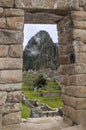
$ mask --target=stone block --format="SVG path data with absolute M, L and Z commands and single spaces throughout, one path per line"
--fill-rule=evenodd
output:
M 62 97 L 63 103 L 67 105 L 68 106 L 70 106 L 77 110 L 81 110 L 86 109 L 86 98 L 78 98 L 66 95 L 62 94 Z
M 0 83 L 18 83 L 22 81 L 22 70 L 2 70 L 4 71 L 0 71 Z
M 21 45 L 10 45 L 9 52 L 9 56 L 15 58 L 23 57 L 23 46 Z
M 82 11 L 72 11 L 71 14 L 72 19 L 75 20 L 82 21 L 86 21 L 86 12 Z
M 62 56 L 59 56 L 59 64 L 68 64 L 69 62 L 68 56 L 66 55 Z
M 3 116 L 2 120 L 2 124 L 5 125 L 19 124 L 21 119 L 21 118 L 20 114 L 21 116 L 20 112 L 16 112 L 14 113 L 10 113 Z
M 82 63 L 86 64 L 86 53 L 76 53 L 75 55 L 76 59 L 76 63 Z
M 24 17 L 8 17 L 7 20 L 7 26 L 9 29 L 18 30 L 23 30 L 24 24 Z
M 81 98 L 86 98 L 86 87 L 84 86 L 64 86 L 62 85 L 61 87 L 62 93 L 67 94 L 67 95 L 76 97 Z
M 78 21 L 74 20 L 73 23 L 74 27 L 78 29 L 82 29 L 86 30 L 86 21 Z
M 71 121 L 68 117 L 64 116 L 63 115 L 63 120 L 67 125 L 68 123 L 70 127 L 71 126 L 73 125 L 72 119 Z
M 0 7 L 0 17 L 3 16 L 4 10 L 4 9 Z
M 14 91 L 18 91 L 22 89 L 22 83 L 17 83 L 15 84 L 0 84 L 0 91 L 8 91 L 6 92 Z
M 74 75 L 71 75 L 70 78 L 70 84 L 75 86 L 79 86 L 77 85 L 82 86 L 86 86 L 86 74 L 78 74 Z
M 25 9 L 29 8 L 33 9 L 32 8 L 36 9 L 34 8 L 45 9 L 54 9 L 56 4 L 55 1 L 49 0 L 51 1 L 45 0 L 42 1 L 42 0 L 41 1 L 39 0 L 34 1 L 36 0 L 22 0 L 24 1 L 20 0 L 20 1 L 15 0 L 16 9 L 17 8 L 25 8 Z M 55 4 L 55 5 L 54 6 L 54 4 Z
M 84 43 L 86 43 L 86 30 L 78 29 L 74 29 L 72 32 L 73 39 L 76 40 L 78 39 Z
M 72 75 L 70 74 L 75 74 L 75 65 L 74 64 L 71 64 L 67 65 L 60 65 L 59 70 L 60 68 L 60 73 L 63 75 L 67 74 Z
M 23 63 L 22 59 L 16 58 L 0 58 L 0 70 L 3 69 L 22 69 L 22 61 Z
M 6 28 L 6 19 L 4 18 L 0 18 L 0 28 Z
M 4 45 L 0 45 L 0 57 L 4 57 L 8 55 L 8 52 L 9 46 Z
M 64 0 L 59 0 L 55 2 L 57 3 L 54 4 L 54 9 L 66 10 L 70 10 L 74 9 L 75 10 L 79 10 L 79 2 L 80 1 L 76 0 L 75 1 L 71 0 L 70 1 L 66 0 L 62 1 Z
M 79 4 L 82 8 L 86 3 L 86 0 L 80 0 L 79 3 Z
M 36 0 L 22 0 L 24 1 L 20 0 L 21 1 L 15 0 L 15 4 L 17 8 L 28 8 L 43 9 L 51 9 L 66 10 L 71 10 L 72 9 L 79 10 L 79 1 L 77 0 L 73 1 L 73 0 L 68 1 L 66 0 L 63 1 L 63 0 L 54 1 L 50 0 L 51 1 L 46 0 L 42 1 L 38 0 L 34 1 Z
M 83 110 L 76 110 L 73 108 L 65 105 L 63 108 L 63 110 L 65 114 L 65 116 L 69 117 L 71 121 L 72 120 L 75 124 L 81 124 L 86 121 L 86 110 L 85 109 Z
M 70 76 L 66 74 L 67 75 L 61 75 L 60 78 L 60 83 L 64 85 L 68 85 L 66 86 L 70 85 Z
M 7 92 L 0 92 L 0 106 L 2 106 L 3 107 L 6 101 L 7 97 Z
M 80 63 L 76 65 L 75 66 L 75 74 L 86 74 L 86 64 L 84 63 Z
M 19 112 L 21 107 L 20 103 L 5 103 L 5 104 L 2 110 L 3 114 L 6 114 L 15 112 Z
M 22 92 L 20 91 L 15 91 L 13 92 L 9 92 L 7 96 L 7 102 L 12 103 L 20 103 L 22 98 Z
M 86 44 L 85 44 L 82 42 L 75 41 L 73 42 L 74 50 L 76 53 L 86 53 Z
M 3 7 L 13 7 L 14 5 L 14 0 L 0 0 L 0 6 Z
M 8 17 L 12 16 L 10 17 L 17 16 L 24 16 L 24 10 L 22 9 L 18 9 L 9 8 L 5 9 L 5 15 Z
M 23 32 L 22 31 L 18 31 L 14 30 L 16 31 L 12 30 L 8 30 L 0 29 L 0 44 L 16 44 L 21 43 L 22 45 L 23 41 Z

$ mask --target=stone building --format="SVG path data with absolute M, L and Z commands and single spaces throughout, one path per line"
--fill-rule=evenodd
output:
M 59 57 L 60 69 L 60 73 L 62 92 L 63 103 L 64 103 L 63 107 L 63 111 L 64 115 L 63 120 L 70 124 L 70 125 L 75 124 L 79 124 L 86 120 L 86 0 L 0 0 L 0 126 L 5 125 L 16 124 L 20 123 L 21 116 L 20 111 L 21 93 L 22 71 L 22 56 L 23 48 L 22 50 L 23 36 L 23 29 L 24 23 L 52 23 L 58 24 L 59 44 L 60 42 L 59 49 Z

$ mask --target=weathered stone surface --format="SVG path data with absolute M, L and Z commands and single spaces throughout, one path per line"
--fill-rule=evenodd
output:
M 76 63 L 86 63 L 86 53 L 76 53 L 75 55 L 76 59 Z
M 0 83 L 17 83 L 22 81 L 22 70 L 5 70 L 4 72 L 4 70 L 0 72 Z
M 64 116 L 63 117 L 63 121 L 71 126 L 73 125 L 73 123 L 68 117 Z
M 25 23 L 33 23 L 37 24 L 35 23 L 39 24 L 37 23 L 42 24 L 48 24 L 46 23 L 51 24 L 55 24 L 53 23 L 57 22 L 63 18 L 63 16 L 56 15 L 52 13 L 35 13 L 25 12 Z
M 6 19 L 4 18 L 0 18 L 0 28 L 6 28 Z
M 41 0 L 35 0 L 37 1 L 33 0 L 25 0 L 21 1 L 23 0 L 18 1 L 16 0 L 15 3 L 17 8 L 30 8 L 39 9 L 37 8 L 41 9 L 39 8 L 44 9 L 53 9 L 64 10 L 68 9 L 66 10 L 76 9 L 74 10 L 79 10 L 79 1 L 77 0 L 73 1 L 75 0 L 71 0 L 69 1 L 66 0 L 62 1 L 64 0 L 53 1 L 49 0 L 51 1 L 45 0 L 41 1 L 43 0 L 39 1 Z
M 63 75 L 67 74 L 71 75 L 72 74 L 76 74 L 75 69 L 75 65 L 73 64 L 69 64 L 67 65 L 60 65 L 59 70 L 60 68 L 60 73 Z
M 76 110 L 73 108 L 65 105 L 63 108 L 65 115 L 69 117 L 74 123 L 79 124 L 84 123 L 82 122 L 86 121 L 86 110 Z
M 23 35 L 22 31 L 6 30 L 4 30 L 0 29 L 0 44 L 10 44 L 15 43 L 16 44 L 24 42 L 23 41 Z
M 13 7 L 14 3 L 14 0 L 0 0 L 0 6 L 3 7 Z
M 0 106 L 3 106 L 5 104 L 7 96 L 7 92 L 0 92 Z
M 86 12 L 82 11 L 72 11 L 71 14 L 71 16 L 73 20 L 86 21 Z
M 4 57 L 8 55 L 8 50 L 9 46 L 4 45 L 0 45 L 0 57 Z
M 63 75 L 67 74 L 71 75 L 78 74 L 86 74 L 86 64 L 82 63 L 80 63 L 76 65 L 74 64 L 64 65 L 60 65 L 59 69 L 61 74 Z
M 69 10 L 73 10 L 71 9 L 79 10 L 79 1 L 77 0 L 68 0 L 70 1 L 66 0 L 62 1 L 64 0 L 60 0 L 56 1 L 56 3 L 54 5 L 54 9 L 66 10 L 64 9 Z
M 0 128 L 2 128 L 2 114 L 0 114 Z
M 67 46 L 63 45 L 59 45 L 58 49 L 59 47 L 59 55 L 63 55 L 68 54 L 74 51 L 74 47 L 71 45 L 65 45 Z
M 74 50 L 76 53 L 86 53 L 86 44 L 82 43 L 84 42 L 75 41 L 73 42 Z
M 6 103 L 3 108 L 2 111 L 4 114 L 16 112 L 20 111 L 21 106 L 20 103 Z
M 24 16 L 24 10 L 22 9 L 18 9 L 8 8 L 6 9 L 5 10 L 5 15 L 8 17 L 13 16 L 11 17 L 16 16 Z
M 84 6 L 86 4 L 86 0 L 81 0 L 79 1 L 80 5 L 80 6 Z
M 20 123 L 20 117 L 21 119 L 20 115 L 20 112 L 15 112 L 17 113 L 10 113 L 3 116 L 2 123 L 4 125 L 9 125 L 16 124 Z
M 3 15 L 4 11 L 4 9 L 0 7 L 0 17 Z
M 70 85 L 70 77 L 67 73 L 66 75 L 61 75 L 60 78 L 60 83 L 64 85 Z
M 86 98 L 78 98 L 70 96 L 69 96 L 62 94 L 62 99 L 65 105 L 66 104 L 68 106 L 70 106 L 78 110 L 81 110 L 86 109 Z
M 23 57 L 23 46 L 21 45 L 11 45 L 9 49 L 9 56 L 11 57 L 20 58 L 18 57 Z
M 0 70 L 3 69 L 22 69 L 22 59 L 16 58 L 0 58 Z
M 67 94 L 67 95 L 76 97 L 81 98 L 86 98 L 86 87 L 84 86 L 64 86 L 62 85 L 61 87 L 62 93 Z
M 13 84 L 0 84 L 0 91 L 9 91 L 7 92 L 13 91 L 17 91 L 21 90 L 22 86 L 22 83 L 17 83 Z
M 79 29 L 75 29 L 72 31 L 73 39 L 75 40 L 79 39 L 81 41 L 85 43 L 86 43 L 86 30 Z
M 22 98 L 22 94 L 21 91 L 15 91 L 13 92 L 9 92 L 7 96 L 7 102 L 14 103 L 20 103 Z
M 84 29 L 85 31 L 86 27 L 86 21 L 78 21 L 74 20 L 73 23 L 75 28 L 80 29 Z
M 86 85 L 86 74 L 76 74 L 78 75 L 74 75 L 70 76 L 70 84 L 75 86 L 75 85 L 79 86 L 77 85 L 82 86 Z
M 68 64 L 69 62 L 68 56 L 66 55 L 62 56 L 59 56 L 59 64 Z
M 8 17 L 7 20 L 7 26 L 9 29 L 18 30 L 23 30 L 24 22 L 24 17 Z

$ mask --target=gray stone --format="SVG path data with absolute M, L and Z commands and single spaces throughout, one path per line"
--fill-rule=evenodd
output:
M 3 7 L 13 7 L 14 3 L 14 0 L 0 0 L 0 6 Z
M 16 16 L 24 16 L 24 10 L 22 9 L 18 9 L 8 8 L 6 9 L 5 10 L 5 15 L 8 17 L 13 16 L 11 17 Z
M 24 17 L 8 17 L 7 20 L 7 26 L 9 29 L 18 30 L 23 30 L 24 24 Z
M 2 123 L 4 125 L 9 125 L 16 124 L 20 123 L 21 115 L 20 117 L 20 112 L 16 112 L 14 113 L 10 113 L 3 116 Z
M 81 98 L 86 98 L 86 87 L 84 86 L 64 86 L 62 85 L 61 87 L 62 93 L 67 94 L 67 95 L 76 97 Z
M 0 29 L 0 44 L 14 44 L 12 43 L 16 44 L 21 43 L 22 45 L 23 39 L 23 35 L 22 31 L 6 30 L 4 30 Z
M 3 107 L 6 101 L 7 97 L 7 92 L 0 92 L 0 106 L 2 106 Z
M 21 45 L 11 45 L 9 49 L 9 56 L 15 58 L 23 57 L 23 46 Z
M 17 91 L 21 90 L 22 86 L 22 83 L 17 83 L 13 84 L 0 84 L 0 91 L 9 91 L 7 92 L 13 91 Z
M 12 103 L 20 103 L 22 99 L 22 92 L 20 91 L 15 91 L 13 92 L 9 92 L 7 96 L 7 102 Z
M 22 61 L 23 63 L 22 59 L 16 58 L 0 58 L 0 69 L 22 69 Z
M 4 70 L 0 72 L 1 77 L 0 78 L 0 83 L 18 83 L 22 81 L 22 70 L 5 70 L 4 72 Z
M 20 103 L 6 103 L 3 108 L 2 111 L 4 114 L 16 112 L 19 112 L 21 107 Z
M 4 57 L 8 55 L 8 50 L 9 46 L 4 45 L 0 45 L 0 57 Z

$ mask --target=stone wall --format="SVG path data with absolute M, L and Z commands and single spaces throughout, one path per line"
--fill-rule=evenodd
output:
M 62 90 L 62 94 L 64 105 L 63 109 L 64 115 L 64 120 L 72 124 L 73 122 L 77 124 L 81 123 L 86 116 L 86 102 L 85 104 L 86 96 L 86 87 L 85 89 L 86 83 L 86 43 L 86 0 L 0 0 L 0 100 L 0 122 L 1 126 L 6 125 L 15 124 L 20 122 L 20 112 L 21 92 L 22 70 L 22 51 L 23 36 L 24 14 L 24 9 L 28 11 L 32 11 L 34 13 L 38 11 L 41 12 L 45 12 L 52 13 L 56 15 L 65 16 L 62 20 L 58 22 L 59 40 L 60 45 L 59 50 L 59 55 L 60 59 L 59 61 L 61 65 L 60 67 L 61 77 Z
M 23 35 L 22 30 L 23 32 L 24 16 L 24 11 L 20 9 L 6 8 L 5 9 L 1 7 L 0 8 L 0 124 L 7 125 L 19 123 L 20 121 L 21 116 L 20 115 L 20 110 L 21 94 L 21 90 L 22 72 L 22 52 Z M 3 2 L 5 1 L 0 2 L 0 6 L 10 6 L 11 8 L 13 2 L 11 1 Z
M 86 90 L 85 85 L 86 87 L 86 26 L 86 12 L 82 11 L 71 11 L 62 21 L 58 23 L 59 39 L 60 46 L 59 47 L 59 53 L 60 71 L 60 77 L 62 93 L 62 97 L 64 105 L 63 104 L 64 120 L 67 122 L 71 124 L 78 124 L 82 123 L 86 121 L 86 93 L 85 95 Z

